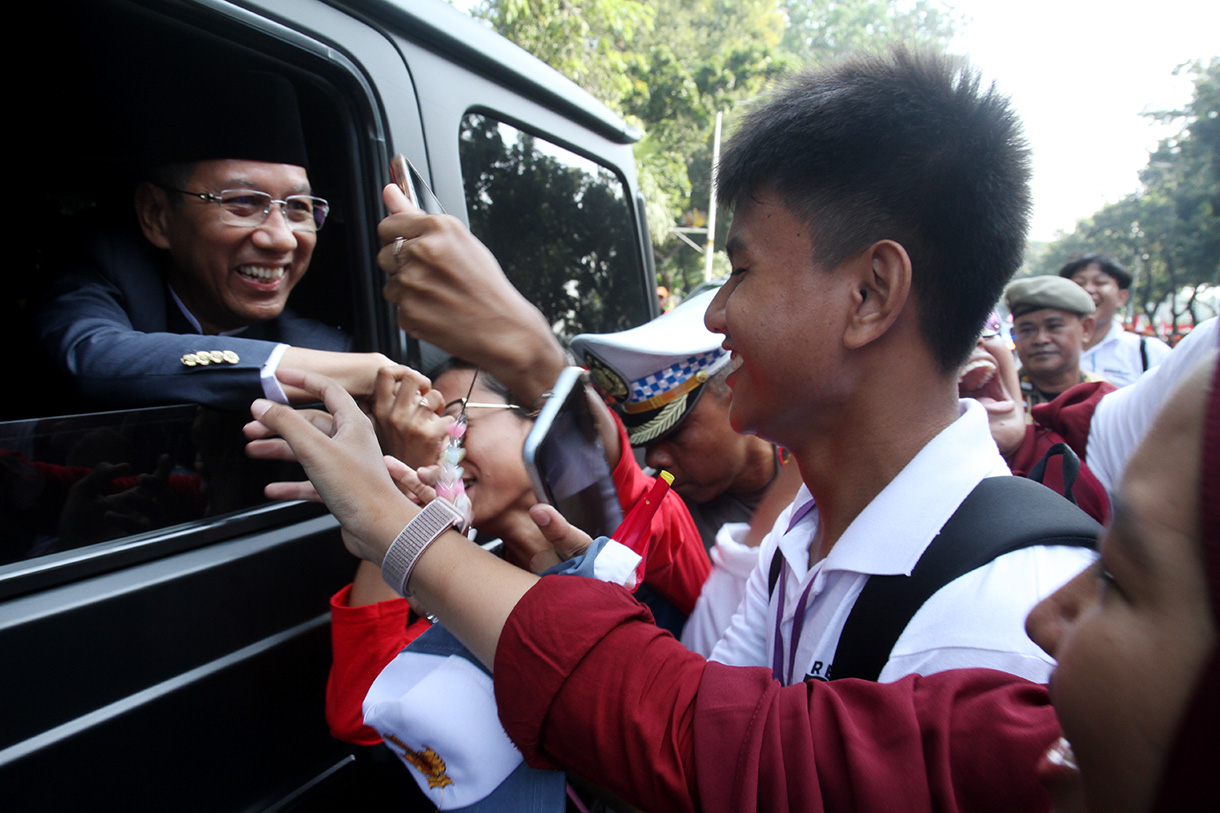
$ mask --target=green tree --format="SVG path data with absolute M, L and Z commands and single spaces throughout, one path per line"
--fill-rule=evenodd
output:
M 582 0 L 578 3 L 567 0 L 483 0 L 471 9 L 472 15 L 487 20 L 496 31 L 560 72 L 609 106 L 621 112 L 618 100 L 629 94 L 635 73 L 632 69 L 642 56 L 635 44 L 650 34 L 654 25 L 654 10 L 649 3 L 638 0 Z
M 782 3 L 787 19 L 787 25 L 782 44 L 791 53 L 806 59 L 823 60 L 847 52 L 900 44 L 946 48 L 959 24 L 959 16 L 938 0 L 786 0 Z
M 639 308 L 638 286 L 641 273 L 621 181 L 608 170 L 590 170 L 562 161 L 533 136 L 506 126 L 489 117 L 471 113 L 463 122 L 460 144 L 471 231 L 498 257 L 509 280 L 544 313 L 554 330 L 566 341 L 578 333 L 622 330 L 639 323 L 648 315 Z
M 1141 188 L 1079 222 L 1075 230 L 1050 244 L 1034 266 L 1036 272 L 1053 273 L 1068 259 L 1089 252 L 1102 252 L 1112 255 L 1136 274 L 1129 308 L 1151 320 L 1164 308 L 1176 332 L 1180 318 L 1188 313 L 1193 323 L 1212 314 L 1197 310 L 1198 295 L 1220 283 L 1220 59 L 1212 59 L 1209 64 L 1191 63 L 1182 67 L 1194 76 L 1195 89 L 1190 103 L 1182 109 L 1149 114 L 1158 121 L 1181 123 L 1179 132 L 1161 142 L 1140 174 Z
M 714 122 L 717 111 L 725 112 L 725 133 L 731 129 L 734 110 L 744 101 L 758 95 L 765 85 L 803 62 L 821 59 L 851 48 L 900 42 L 944 46 L 954 31 L 955 19 L 939 0 L 581 0 L 484 0 L 471 12 L 489 21 L 494 29 L 578 83 L 645 133 L 635 148 L 640 185 L 646 196 L 660 282 L 681 293 L 702 281 L 703 259 L 684 243 L 670 237 L 673 226 L 705 222 L 709 197 Z M 728 219 L 719 218 L 719 246 Z

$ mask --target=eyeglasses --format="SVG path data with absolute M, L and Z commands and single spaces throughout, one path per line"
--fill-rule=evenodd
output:
M 458 417 L 460 413 L 466 410 L 476 409 L 509 410 L 521 410 L 520 406 L 515 404 L 501 403 L 482 403 L 470 402 L 465 399 L 458 399 L 446 405 L 443 414 L 448 417 Z
M 222 223 L 249 228 L 259 228 L 269 216 L 273 205 L 279 204 L 289 228 L 296 231 L 318 231 L 323 225 L 329 210 L 329 204 L 325 199 L 306 195 L 294 195 L 282 200 L 273 198 L 269 193 L 245 189 L 225 189 L 216 194 L 194 192 L 166 187 L 168 191 L 193 196 L 206 202 L 218 204 Z

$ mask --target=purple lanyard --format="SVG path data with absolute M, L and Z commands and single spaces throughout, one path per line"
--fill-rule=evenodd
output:
M 785 608 L 787 568 L 785 565 L 781 570 L 777 586 L 778 600 L 774 636 L 773 661 L 773 676 L 783 684 L 788 685 L 794 672 L 796 652 L 800 641 L 807 612 L 807 601 L 815 579 L 811 579 L 810 583 L 802 593 L 795 613 L 788 657 L 787 681 L 783 671 L 783 655 L 782 622 Z M 794 526 L 810 512 L 816 504 L 811 498 L 793 513 L 787 531 L 791 531 Z

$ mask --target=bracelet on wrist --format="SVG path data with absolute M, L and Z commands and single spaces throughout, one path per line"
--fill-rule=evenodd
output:
M 451 503 L 441 498 L 435 498 L 404 527 L 387 550 L 381 566 L 383 578 L 391 588 L 404 597 L 410 597 L 407 585 L 416 564 L 428 547 L 451 528 L 462 529 L 466 522 L 465 517 Z

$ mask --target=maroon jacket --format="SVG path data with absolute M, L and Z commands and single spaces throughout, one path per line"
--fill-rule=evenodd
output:
M 496 698 L 505 729 L 532 766 L 569 769 L 651 811 L 946 811 L 1035 811 L 1048 809 L 1049 801 L 1036 779 L 1035 765 L 1060 731 L 1044 687 L 992 670 L 958 670 L 882 684 L 853 680 L 780 686 L 765 668 L 730 667 L 706 662 L 650 623 L 647 611 L 616 586 L 574 577 L 546 577 L 521 600 L 505 624 L 494 664 Z M 555 624 L 555 618 L 576 618 L 579 624 Z
M 1073 488 L 1073 494 L 1080 508 L 1103 524 L 1108 522 L 1110 514 L 1110 500 L 1104 488 L 1088 468 L 1086 460 L 1087 443 L 1092 417 L 1101 398 L 1117 388 L 1107 382 L 1085 382 L 1070 388 L 1049 402 L 1037 405 L 1032 409 L 1033 423 L 1027 427 L 1025 438 L 1009 464 L 1014 475 L 1027 476 L 1036 463 L 1057 443 L 1066 442 L 1081 460 L 1081 468 Z M 1059 493 L 1063 493 L 1062 456 L 1053 458 L 1047 467 L 1043 483 Z

